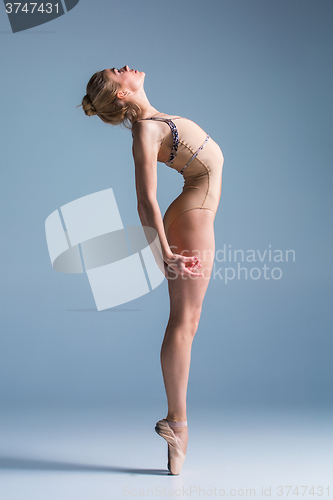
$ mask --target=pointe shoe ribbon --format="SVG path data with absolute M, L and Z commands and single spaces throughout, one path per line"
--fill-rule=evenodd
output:
M 170 472 L 174 475 L 178 475 L 182 468 L 185 459 L 185 455 L 182 450 L 173 430 L 172 427 L 179 427 L 186 426 L 188 422 L 173 422 L 163 419 L 156 423 L 155 430 L 158 434 L 166 440 L 169 446 L 169 452 L 170 456 L 168 465 Z

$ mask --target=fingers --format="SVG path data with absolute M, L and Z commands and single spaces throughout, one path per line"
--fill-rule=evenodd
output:
M 197 277 L 204 276 L 204 273 L 195 272 L 198 268 L 202 266 L 200 259 L 196 256 L 189 256 L 191 257 L 180 255 L 174 254 L 174 259 L 168 261 L 168 265 L 175 271 L 179 274 L 182 275 L 199 276 Z
M 203 273 L 195 272 L 199 267 L 203 267 L 202 266 L 200 259 L 196 256 L 191 256 L 193 257 L 185 257 L 184 259 L 186 263 L 190 263 L 190 265 L 189 266 L 185 266 L 185 274 L 187 274 L 193 276 L 203 276 Z
M 192 271 L 188 268 L 185 268 L 184 272 L 185 271 L 183 274 L 187 274 L 193 276 L 203 276 L 203 273 L 197 273 Z
M 191 263 L 189 267 L 192 270 L 197 269 L 197 268 L 202 266 L 200 260 L 197 261 L 192 263 Z
M 188 266 L 185 266 L 192 271 L 196 270 L 200 267 L 202 267 L 202 265 L 200 261 L 200 260 L 197 261 L 192 263 Z
M 177 274 L 182 275 L 200 276 L 204 276 L 204 274 L 202 273 L 195 272 L 190 269 L 192 268 L 186 267 L 180 268 L 182 269 L 172 267 L 173 270 L 177 272 Z
M 198 256 L 181 256 L 184 262 L 200 262 L 200 260 Z
M 185 266 L 186 268 L 191 270 L 192 271 L 196 269 L 198 269 L 198 267 L 201 267 L 201 262 L 199 258 L 195 256 L 196 257 L 185 257 L 183 261 L 185 264 Z
M 188 263 L 192 263 L 201 262 L 198 256 L 187 256 L 176 254 L 174 254 L 173 259 L 169 259 L 170 263 L 176 263 L 179 259 L 181 262 Z
M 201 261 L 198 261 L 193 263 L 189 266 L 187 267 L 185 267 L 185 274 L 189 274 L 193 276 L 203 276 L 203 273 L 197 272 L 193 272 L 196 271 L 199 267 L 203 267 L 202 266 L 200 262 Z

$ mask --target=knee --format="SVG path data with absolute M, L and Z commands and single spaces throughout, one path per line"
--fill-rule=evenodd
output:
M 191 319 L 188 323 L 188 333 L 189 337 L 193 339 L 197 331 L 199 323 L 199 319 L 201 318 L 191 318 Z
M 196 307 L 191 307 L 184 310 L 175 314 L 176 313 L 170 315 L 171 322 L 175 327 L 181 337 L 185 337 L 186 339 L 194 337 L 198 327 L 200 319 L 201 313 L 201 306 Z
M 188 316 L 188 322 L 190 325 L 193 335 L 196 333 L 199 323 L 201 314 L 201 307 L 197 307 L 190 310 Z

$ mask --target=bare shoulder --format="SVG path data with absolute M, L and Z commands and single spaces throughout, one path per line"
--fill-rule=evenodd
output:
M 148 140 L 154 140 L 159 139 L 161 133 L 161 129 L 155 121 L 149 120 L 139 120 L 134 124 L 132 128 L 133 142 L 137 141 Z
M 162 129 L 156 121 L 150 120 L 139 120 L 133 125 L 132 132 L 133 137 L 132 152 L 135 162 L 149 161 L 156 162 L 161 145 L 165 137 L 167 131 Z
M 138 166 L 143 163 L 156 163 L 161 140 L 160 137 L 161 131 L 153 124 L 146 120 L 142 120 L 135 123 L 132 130 L 133 139 L 132 150 L 133 157 L 135 162 Z

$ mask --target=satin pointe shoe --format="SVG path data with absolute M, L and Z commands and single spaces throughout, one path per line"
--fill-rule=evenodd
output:
M 155 430 L 157 434 L 158 434 L 166 440 L 168 444 L 168 455 L 169 459 L 168 464 L 168 468 L 171 474 L 176 475 L 180 473 L 185 459 L 185 455 L 181 448 L 177 438 L 172 428 L 178 427 L 182 427 L 187 426 L 187 421 L 179 422 L 174 422 L 164 419 L 162 419 L 156 423 Z

